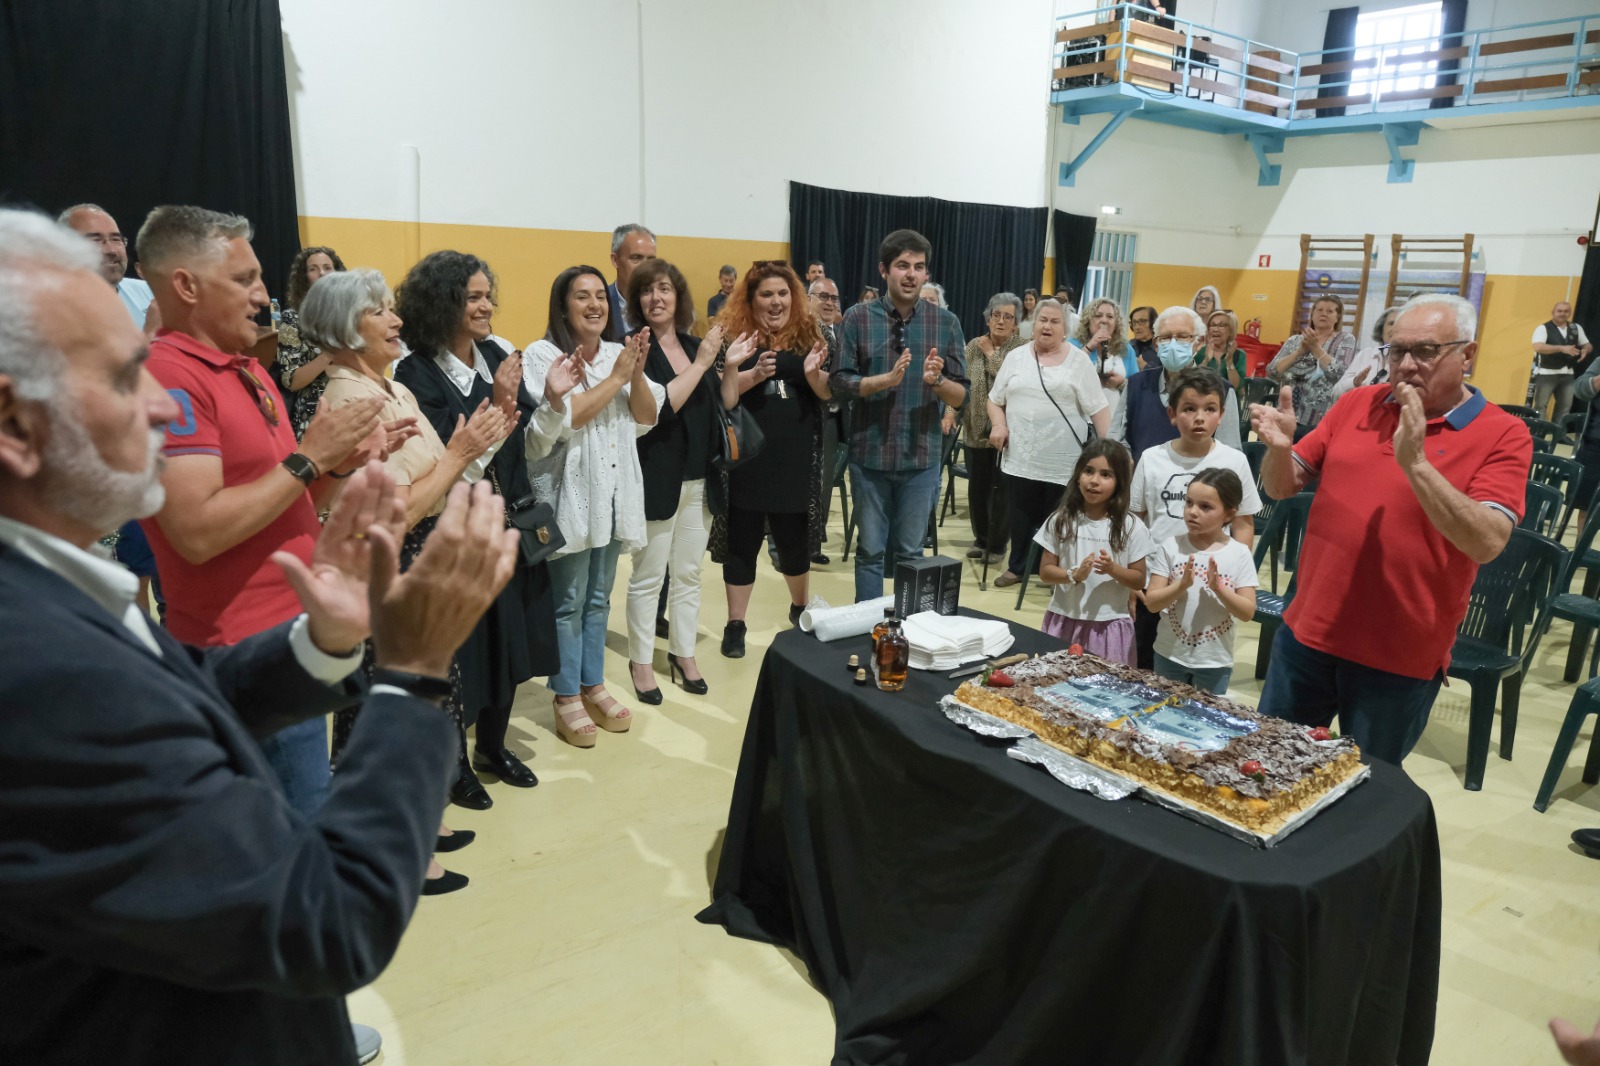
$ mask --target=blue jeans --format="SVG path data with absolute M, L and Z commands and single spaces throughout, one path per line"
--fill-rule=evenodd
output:
M 1194 688 L 1220 696 L 1225 694 L 1231 677 L 1232 667 L 1207 668 L 1192 668 L 1166 658 L 1158 653 L 1154 653 L 1154 671 L 1159 677 L 1190 685 Z
M 1421 680 L 1361 665 L 1302 645 L 1286 624 L 1277 631 L 1259 706 L 1259 711 L 1310 726 L 1328 726 L 1337 714 L 1341 733 L 1353 737 L 1365 753 L 1398 765 L 1412 749 L 1424 730 L 1442 680 L 1442 673 L 1429 680 Z
M 284 790 L 288 804 L 307 819 L 317 814 L 328 795 L 330 778 L 329 752 L 325 719 L 318 716 L 261 739 L 258 744 Z
M 613 540 L 606 545 L 552 558 L 548 561 L 561 670 L 549 679 L 549 687 L 557 696 L 576 696 L 582 686 L 594 686 L 603 683 L 605 642 L 610 603 L 621 547 L 620 541 Z
M 892 578 L 897 561 L 921 556 L 940 485 L 940 467 L 902 471 L 873 470 L 852 462 L 849 469 L 859 522 L 857 552 L 855 563 L 855 598 L 857 602 L 882 597 L 886 571 Z

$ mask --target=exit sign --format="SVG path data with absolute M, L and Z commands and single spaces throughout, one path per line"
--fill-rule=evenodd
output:
M 1258 268 L 1270 268 L 1271 256 L 1268 254 L 1258 255 Z

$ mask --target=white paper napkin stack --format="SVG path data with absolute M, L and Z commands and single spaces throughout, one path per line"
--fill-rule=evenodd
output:
M 952 670 L 967 662 L 1003 654 L 1015 642 L 1009 627 L 1005 621 L 941 615 L 932 611 L 916 614 L 905 620 L 903 628 L 910 645 L 910 667 L 921 670 Z

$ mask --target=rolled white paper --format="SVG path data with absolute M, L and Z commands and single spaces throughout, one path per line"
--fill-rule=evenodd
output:
M 799 624 L 803 631 L 810 632 L 822 641 L 830 641 L 869 633 L 883 617 L 885 609 L 893 606 L 893 595 L 839 607 L 831 607 L 820 604 L 802 611 Z

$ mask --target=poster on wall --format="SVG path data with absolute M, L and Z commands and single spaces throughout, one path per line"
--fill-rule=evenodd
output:
M 1456 293 L 1460 277 L 1459 270 L 1402 269 L 1399 273 L 1395 291 L 1395 303 L 1403 303 L 1414 295 L 1426 292 Z M 1309 269 L 1304 277 L 1308 304 L 1323 292 L 1337 295 L 1349 305 L 1353 302 L 1360 284 L 1361 270 L 1356 268 Z M 1372 331 L 1384 309 L 1384 299 L 1388 289 L 1389 271 L 1372 270 L 1369 274 L 1362 320 L 1356 324 L 1355 334 L 1360 348 L 1370 344 Z M 1475 272 L 1469 275 L 1468 291 L 1463 294 L 1472 304 L 1480 316 L 1479 335 L 1483 328 L 1481 320 L 1485 273 Z M 1299 315 L 1304 319 L 1308 309 L 1300 308 Z

